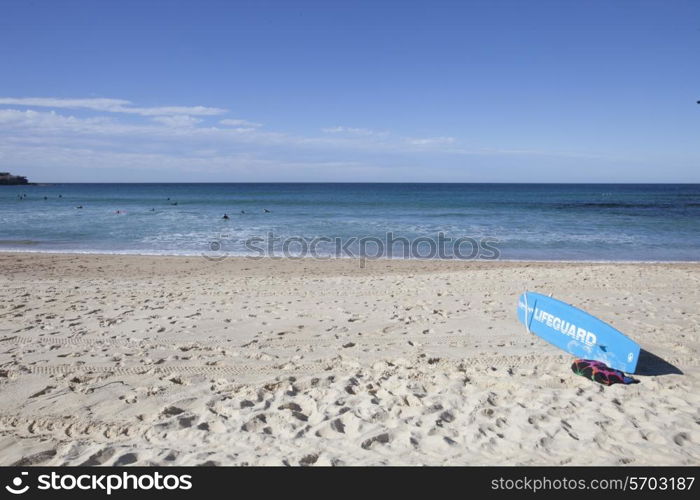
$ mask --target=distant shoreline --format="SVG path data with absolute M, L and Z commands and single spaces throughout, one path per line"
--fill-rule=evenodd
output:
M 555 265 L 650 265 L 691 265 L 700 265 L 700 260 L 592 260 L 580 259 L 576 260 L 562 259 L 467 259 L 416 258 L 384 257 L 362 259 L 358 257 L 333 257 L 325 258 L 303 257 L 298 258 L 292 257 L 265 256 L 261 257 L 238 254 L 231 254 L 220 260 L 206 260 L 201 253 L 159 253 L 116 251 L 83 251 L 30 250 L 18 249 L 0 249 L 0 255 L 14 255 L 39 254 L 43 256 L 97 257 L 153 258 L 158 259 L 185 259 L 198 258 L 205 262 L 217 263 L 226 261 L 275 262 L 279 261 L 302 262 L 359 262 L 363 260 L 367 262 L 406 263 L 434 263 L 453 264 L 462 268 L 466 265 L 480 266 L 521 264 L 542 266 Z M 28 246 L 38 244 L 31 240 L 25 240 L 16 244 Z

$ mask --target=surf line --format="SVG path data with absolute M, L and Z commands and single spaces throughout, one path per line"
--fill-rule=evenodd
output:
M 535 308 L 533 315 L 534 320 L 544 324 L 548 327 L 560 332 L 572 338 L 589 346 L 595 345 L 597 340 L 595 333 L 583 329 L 570 322 L 558 317 L 538 308 Z

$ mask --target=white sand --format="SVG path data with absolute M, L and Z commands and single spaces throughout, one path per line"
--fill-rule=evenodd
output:
M 355 261 L 265 260 L 232 259 L 213 263 L 200 258 L 18 254 L 0 253 L 0 465 L 21 464 L 373 464 L 700 464 L 699 391 L 700 264 L 594 264 L 374 261 L 362 270 Z M 660 360 L 645 362 L 640 385 L 603 387 L 570 372 L 572 358 L 527 332 L 515 319 L 516 297 L 527 287 L 585 308 L 633 337 L 646 349 L 684 372 L 675 374 Z

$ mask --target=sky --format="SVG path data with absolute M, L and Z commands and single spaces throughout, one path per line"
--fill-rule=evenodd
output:
M 74 1 L 0 0 L 0 168 L 41 182 L 700 182 L 700 49 L 700 4 L 697 0 L 623 1 L 606 0 L 370 1 Z

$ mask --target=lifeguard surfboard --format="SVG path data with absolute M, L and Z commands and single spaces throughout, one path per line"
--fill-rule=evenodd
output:
M 519 321 L 523 323 L 529 331 L 536 334 L 557 347 L 579 358 L 601 361 L 610 367 L 628 373 L 635 373 L 640 351 L 639 345 L 611 326 L 597 318 L 569 304 L 535 292 L 525 292 L 519 297 L 517 313 Z

